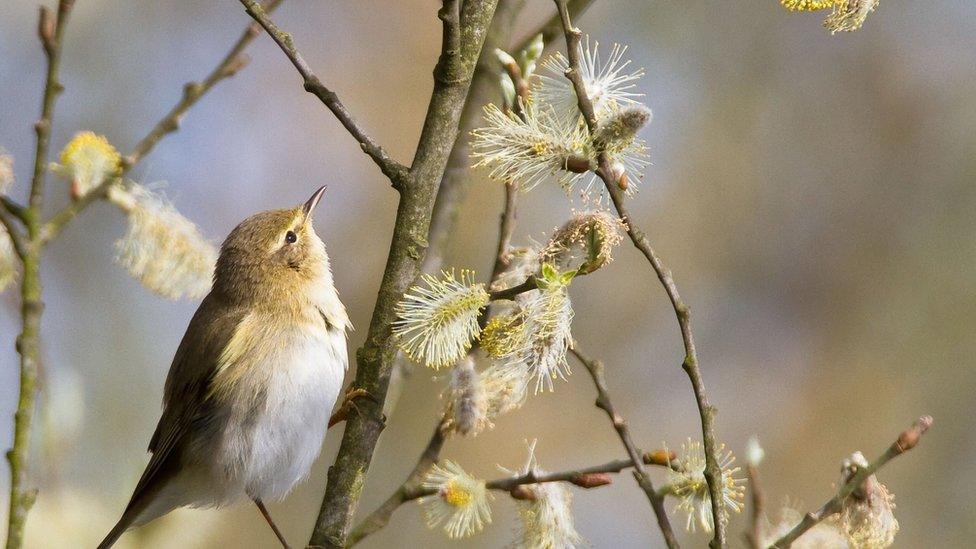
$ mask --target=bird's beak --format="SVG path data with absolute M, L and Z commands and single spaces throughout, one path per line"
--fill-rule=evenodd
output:
M 306 222 L 310 219 L 315 208 L 321 199 L 327 187 L 322 185 L 303 205 L 302 208 Z

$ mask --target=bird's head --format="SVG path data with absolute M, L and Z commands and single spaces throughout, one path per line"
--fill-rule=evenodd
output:
M 251 300 L 266 297 L 281 299 L 293 293 L 304 293 L 312 285 L 331 282 L 329 260 L 324 244 L 315 232 L 312 221 L 314 211 L 325 190 L 322 186 L 305 203 L 294 208 L 260 212 L 244 220 L 231 232 L 223 243 L 214 276 L 214 289 L 228 296 Z

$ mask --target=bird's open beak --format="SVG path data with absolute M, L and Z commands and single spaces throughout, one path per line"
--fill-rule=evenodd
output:
M 310 219 L 315 208 L 321 199 L 327 187 L 326 186 L 322 186 L 306 201 L 302 207 L 306 222 Z

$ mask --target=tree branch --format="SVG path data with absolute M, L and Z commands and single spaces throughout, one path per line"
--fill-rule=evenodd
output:
M 263 29 L 257 22 L 251 22 L 218 65 L 200 82 L 190 82 L 185 84 L 181 98 L 156 124 L 122 161 L 122 170 L 119 178 L 108 179 L 55 214 L 45 223 L 41 231 L 41 243 L 45 244 L 58 236 L 73 219 L 95 201 L 105 198 L 110 187 L 115 184 L 148 154 L 167 135 L 178 130 L 182 120 L 190 109 L 215 86 L 222 81 L 235 75 L 248 64 L 249 59 L 243 52 Z M 267 0 L 263 5 L 266 12 L 273 12 L 283 0 Z
M 457 137 L 459 120 L 468 94 L 474 70 L 498 0 L 468 0 L 462 4 L 457 0 L 445 0 L 441 11 L 445 40 L 434 74 L 434 86 L 417 149 L 409 173 L 409 185 L 402 185 L 389 256 L 365 343 L 357 353 L 357 373 L 353 386 L 367 390 L 376 399 L 361 406 L 362 413 L 352 416 L 346 423 L 342 442 L 335 462 L 329 471 L 326 492 L 309 544 L 314 547 L 343 547 L 361 495 L 370 462 L 385 421 L 383 409 L 398 348 L 392 333 L 392 325 L 397 316 L 395 307 L 403 294 L 418 277 L 426 250 L 435 193 L 445 170 L 450 152 Z M 454 36 L 459 37 L 459 48 L 455 49 Z
M 3 194 L 0 198 L 0 210 L 5 210 L 14 216 L 23 223 L 26 224 L 27 220 L 27 208 L 26 208 L 7 196 Z
M 845 500 L 857 490 L 861 488 L 866 480 L 878 470 L 894 458 L 914 448 L 932 424 L 933 420 L 931 416 L 922 416 L 910 427 L 901 433 L 886 451 L 864 468 L 859 470 L 840 488 L 836 494 L 815 512 L 807 513 L 796 526 L 770 546 L 770 549 L 788 549 L 796 539 L 828 517 L 841 511 Z
M 569 350 L 587 369 L 597 390 L 598 396 L 595 405 L 605 411 L 625 448 L 635 469 L 634 476 L 638 484 L 645 493 L 652 507 L 665 540 L 669 548 L 678 548 L 678 543 L 664 507 L 664 497 L 657 494 L 644 466 L 644 462 L 632 439 L 626 421 L 616 411 L 611 400 L 605 378 L 605 369 L 603 363 L 588 357 L 580 351 L 575 344 Z
M 31 444 L 32 423 L 35 406 L 37 378 L 40 365 L 40 322 L 43 309 L 40 269 L 41 248 L 38 241 L 51 126 L 56 98 L 64 90 L 58 80 L 63 38 L 73 4 L 73 0 L 60 0 L 56 17 L 45 6 L 40 9 L 38 29 L 39 37 L 47 59 L 47 70 L 43 96 L 41 117 L 35 125 L 36 141 L 34 167 L 27 209 L 22 211 L 27 236 L 20 240 L 18 248 L 23 268 L 23 277 L 21 283 L 21 307 L 22 329 L 15 345 L 20 356 L 19 397 L 14 419 L 14 439 L 12 449 L 7 452 L 11 473 L 6 549 L 18 549 L 22 546 L 27 515 L 36 497 L 36 489 L 28 488 L 28 468 Z M 19 234 L 11 231 L 11 239 Z
M 698 359 L 690 323 L 690 309 L 681 299 L 670 273 L 663 265 L 643 233 L 634 222 L 625 205 L 623 192 L 613 180 L 608 158 L 604 151 L 598 155 L 598 169 L 596 173 L 602 180 L 620 217 L 626 223 L 628 235 L 635 247 L 639 249 L 649 262 L 663 286 L 673 306 L 678 322 L 685 350 L 685 356 L 682 366 L 691 381 L 701 419 L 706 463 L 704 474 L 709 490 L 714 520 L 714 536 L 710 543 L 711 549 L 720 549 L 727 545 L 725 524 L 720 520 L 722 505 L 722 474 L 717 459 L 717 449 L 713 426 L 716 409 L 708 402 L 698 364 Z M 580 68 L 579 52 L 581 32 L 572 25 L 566 0 L 554 0 L 560 13 L 567 44 L 567 57 L 570 64 L 565 76 L 572 82 L 577 95 L 578 104 L 591 134 L 597 129 L 597 121 L 592 103 L 587 95 Z
M 393 160 L 357 123 L 335 93 L 324 85 L 313 72 L 294 45 L 291 35 L 280 29 L 270 18 L 266 10 L 255 0 L 241 0 L 248 14 L 264 28 L 291 61 L 303 79 L 305 90 L 319 98 L 336 117 L 347 131 L 356 139 L 365 153 L 370 157 L 398 190 L 407 181 L 408 175 L 406 167 Z
M 440 267 L 444 248 L 449 237 L 454 232 L 459 208 L 467 195 L 471 183 L 467 137 L 480 119 L 483 104 L 488 101 L 484 97 L 497 95 L 497 61 L 492 52 L 497 46 L 511 52 L 526 49 L 536 35 L 542 34 L 546 45 L 563 33 L 558 13 L 528 34 L 524 39 L 513 46 L 509 45 L 510 32 L 514 25 L 515 18 L 524 4 L 524 0 L 500 0 L 494 21 L 488 35 L 483 53 L 478 63 L 468 100 L 465 105 L 461 119 L 461 131 L 452 149 L 448 164 L 438 191 L 433 214 L 429 238 L 430 246 L 424 267 L 425 272 L 436 272 Z M 569 9 L 572 16 L 577 17 L 585 12 L 594 0 L 570 0 Z

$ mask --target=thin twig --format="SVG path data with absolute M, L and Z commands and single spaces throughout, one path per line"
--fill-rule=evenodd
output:
M 752 549 L 762 549 L 760 535 L 761 524 L 765 511 L 765 496 L 759 480 L 757 466 L 750 462 L 746 468 L 746 472 L 749 485 L 750 499 L 749 529 L 745 534 L 745 538 L 747 542 Z
M 769 549 L 788 549 L 796 539 L 828 517 L 841 511 L 847 498 L 863 486 L 866 480 L 878 470 L 894 458 L 914 448 L 932 424 L 933 420 L 931 416 L 922 416 L 910 427 L 901 433 L 888 449 L 866 467 L 858 470 L 838 491 L 835 495 L 814 512 L 807 513 L 797 525 L 771 545 Z
M 19 398 L 15 414 L 13 447 L 7 454 L 11 473 L 6 549 L 19 549 L 23 544 L 27 515 L 36 498 L 36 489 L 28 489 L 28 469 L 38 373 L 40 366 L 40 324 L 43 308 L 40 269 L 41 247 L 38 243 L 48 151 L 55 101 L 63 89 L 58 79 L 63 39 L 73 4 L 73 0 L 60 0 L 56 17 L 45 6 L 40 9 L 38 32 L 47 60 L 47 70 L 43 96 L 41 117 L 35 125 L 36 141 L 33 173 L 28 204 L 22 218 L 26 227 L 26 238 L 20 242 L 19 252 L 23 269 L 21 285 L 21 309 L 22 329 L 16 345 L 20 358 Z
M 205 95 L 220 82 L 235 75 L 246 66 L 250 59 L 243 52 L 261 31 L 261 26 L 256 22 L 251 22 L 218 65 L 200 82 L 190 82 L 184 85 L 181 98 L 155 125 L 123 159 L 121 172 L 118 178 L 108 179 L 76 200 L 73 201 L 51 217 L 44 225 L 41 231 L 41 242 L 46 243 L 54 239 L 79 214 L 95 201 L 105 198 L 111 186 L 119 183 L 122 177 L 152 151 L 162 138 L 178 129 L 182 120 L 190 109 Z M 267 0 L 264 5 L 264 10 L 269 13 L 275 10 L 283 0 Z
M 632 461 L 635 468 L 634 476 L 638 484 L 645 493 L 652 507 L 665 540 L 669 548 L 678 548 L 678 543 L 664 507 L 664 497 L 657 494 L 644 466 L 644 462 L 640 453 L 637 449 L 624 418 L 616 412 L 610 397 L 604 373 L 605 369 L 603 363 L 588 357 L 574 344 L 569 350 L 587 369 L 597 390 L 598 396 L 595 405 L 605 411 Z
M 349 536 L 347 547 L 351 547 L 386 526 L 397 508 L 403 504 L 436 493 L 431 489 L 422 486 L 423 477 L 437 460 L 440 446 L 435 446 L 443 443 L 443 436 L 438 429 L 424 453 L 422 459 L 414 469 L 407 482 L 401 485 L 389 498 L 353 529 Z M 594 488 L 612 483 L 612 479 L 604 475 L 615 473 L 634 467 L 634 462 L 631 458 L 615 460 L 598 465 L 566 471 L 538 474 L 531 471 L 522 475 L 497 479 L 486 482 L 486 488 L 495 491 L 507 492 L 517 499 L 531 498 L 531 494 L 522 493 L 518 488 L 527 485 L 552 482 L 568 482 L 583 488 Z M 667 466 L 667 463 L 656 459 L 658 452 L 644 454 L 642 465 L 650 465 Z
M 698 359 L 690 323 L 690 309 L 681 299 L 670 273 L 663 265 L 643 233 L 634 222 L 625 205 L 623 192 L 613 178 L 606 152 L 601 152 L 598 157 L 598 169 L 596 173 L 603 181 L 618 213 L 627 226 L 627 232 L 632 242 L 648 260 L 669 297 L 677 318 L 685 350 L 685 356 L 682 367 L 690 378 L 701 418 L 706 464 L 704 474 L 709 490 L 714 521 L 714 536 L 710 543 L 711 549 L 720 549 L 726 546 L 726 524 L 717 518 L 722 516 L 722 474 L 717 459 L 717 450 L 713 425 L 716 409 L 708 402 L 698 364 Z M 581 33 L 571 22 L 566 0 L 555 0 L 561 17 L 567 42 L 567 56 L 569 64 L 566 76 L 572 83 L 577 94 L 578 104 L 591 134 L 596 131 L 598 122 L 581 73 L 579 60 Z
M 280 29 L 270 18 L 266 10 L 255 0 L 241 0 L 248 14 L 264 28 L 294 65 L 303 79 L 305 90 L 318 97 L 336 117 L 344 127 L 357 141 L 365 153 L 370 157 L 397 188 L 407 181 L 407 168 L 391 158 L 384 149 L 373 140 L 357 123 L 336 94 L 324 85 L 313 72 L 295 46 L 291 35 Z
M 14 216 L 23 223 L 27 223 L 27 209 L 6 195 L 0 195 L 0 210 L 5 210 Z

